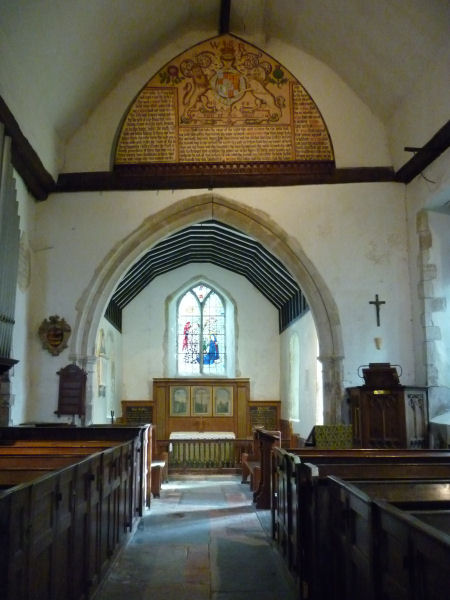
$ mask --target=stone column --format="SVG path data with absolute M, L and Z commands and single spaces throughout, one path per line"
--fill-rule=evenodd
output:
M 323 396 L 324 418 L 324 424 L 328 425 L 339 424 L 343 422 L 342 407 L 343 396 L 342 381 L 342 368 L 343 356 L 319 356 L 318 359 L 322 364 Z

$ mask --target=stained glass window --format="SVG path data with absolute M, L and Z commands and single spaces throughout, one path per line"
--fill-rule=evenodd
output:
M 179 301 L 177 315 L 177 369 L 179 374 L 188 375 L 204 374 L 217 375 L 224 374 L 226 353 L 225 340 L 225 313 L 224 304 L 221 298 L 212 288 L 199 284 L 186 292 Z

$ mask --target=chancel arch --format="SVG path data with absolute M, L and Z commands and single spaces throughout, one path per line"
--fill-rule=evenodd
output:
M 341 331 L 338 313 L 334 300 L 320 274 L 305 254 L 297 240 L 290 237 L 265 213 L 213 193 L 190 197 L 178 202 L 147 218 L 135 231 L 115 245 L 97 268 L 87 288 L 77 303 L 77 316 L 72 340 L 71 353 L 73 359 L 81 363 L 90 371 L 89 365 L 95 363 L 95 342 L 100 321 L 113 294 L 123 276 L 141 256 L 157 243 L 186 226 L 213 219 L 235 228 L 256 240 L 282 263 L 304 292 L 313 316 L 319 343 L 319 358 L 323 367 L 324 423 L 333 423 L 339 421 L 342 392 L 341 362 L 343 357 Z M 87 400 L 89 404 L 89 385 Z

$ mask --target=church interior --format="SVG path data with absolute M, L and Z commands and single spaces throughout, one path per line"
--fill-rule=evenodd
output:
M 153 520 L 185 518 L 193 497 L 210 521 L 215 500 L 230 524 L 213 527 L 208 547 L 216 548 L 201 569 L 185 557 L 200 556 L 205 548 L 185 543 L 184 573 L 209 572 L 208 583 L 194 589 L 188 577 L 174 583 L 173 598 L 213 598 L 217 600 L 249 598 L 351 599 L 432 598 L 449 582 L 444 566 L 450 555 L 450 132 L 449 113 L 450 5 L 446 0 L 190 0 L 169 3 L 158 0 L 70 1 L 0 0 L 0 452 L 0 564 L 0 586 L 8 590 L 6 600 L 121 598 L 125 588 L 99 588 L 114 559 L 122 555 L 121 577 L 145 545 L 145 532 Z M 280 563 L 273 593 L 262 575 L 231 590 L 219 582 L 231 582 L 229 557 L 263 541 L 265 534 Z M 385 565 L 397 563 L 401 552 L 414 550 L 415 569 L 403 575 Z M 158 597 L 156 581 L 135 586 L 135 598 Z M 159 536 L 166 564 L 180 547 Z M 339 517 L 344 513 L 370 529 L 355 542 L 359 528 Z M 184 489 L 186 473 L 208 496 Z M 393 518 L 405 534 L 390 544 Z M 248 500 L 244 519 L 231 520 Z M 131 558 L 121 553 L 132 537 Z M 82 555 L 82 570 L 70 571 Z M 229 475 L 238 492 L 222 478 Z M 381 545 L 387 556 L 376 558 Z

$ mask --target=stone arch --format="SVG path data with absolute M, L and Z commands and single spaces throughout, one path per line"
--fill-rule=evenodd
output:
M 114 246 L 96 270 L 87 288 L 77 302 L 77 313 L 71 348 L 72 359 L 81 363 L 90 372 L 89 364 L 95 360 L 95 338 L 100 320 L 118 282 L 125 271 L 145 252 L 163 238 L 187 226 L 208 219 L 214 219 L 229 225 L 249 235 L 266 247 L 284 264 L 303 291 L 313 314 L 319 342 L 319 358 L 323 367 L 324 423 L 333 423 L 341 421 L 342 375 L 343 352 L 341 330 L 336 304 L 320 274 L 306 255 L 297 240 L 288 235 L 276 222 L 265 213 L 211 192 L 190 197 L 175 203 L 144 220 L 138 228 Z M 89 385 L 87 395 L 89 403 Z

